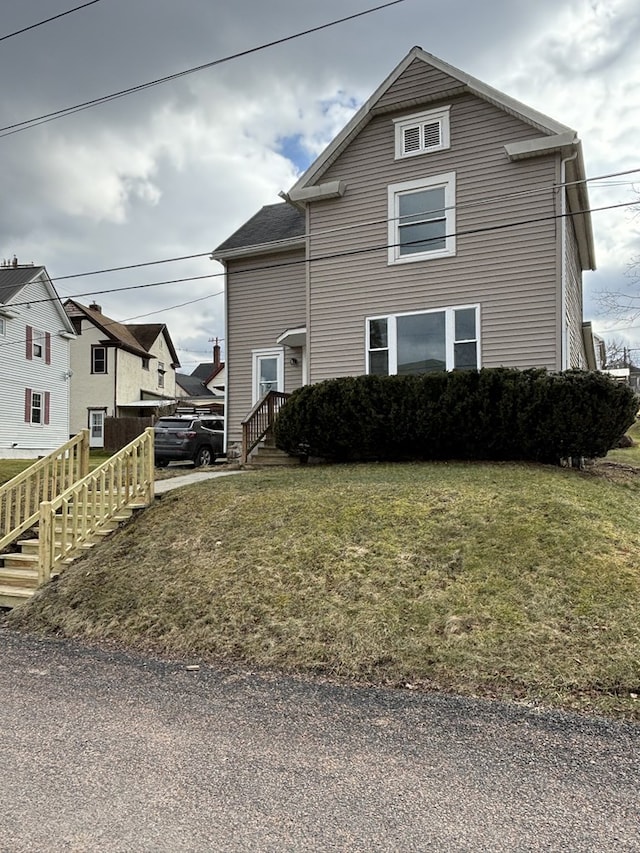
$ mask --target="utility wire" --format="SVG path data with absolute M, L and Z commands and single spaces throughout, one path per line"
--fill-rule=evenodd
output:
M 493 225 L 482 226 L 447 233 L 440 236 L 445 238 L 470 236 L 556 220 L 581 215 L 625 207 L 640 205 L 640 199 L 636 202 L 627 202 L 563 213 L 525 219 Z M 244 268 L 242 274 L 268 271 L 330 260 L 346 258 L 397 247 L 398 243 L 385 243 L 376 245 L 287 261 Z M 165 285 L 209 278 L 220 278 L 226 275 L 225 271 L 206 275 L 143 284 L 129 285 L 122 287 L 91 291 L 66 297 L 72 299 L 104 294 L 151 288 Z M 11 307 L 19 307 L 56 301 L 60 298 L 49 297 L 43 299 L 11 303 Z M 425 243 L 424 239 L 401 244 L 406 245 Z
M 477 200 L 452 206 L 458 210 L 465 210 L 475 207 L 485 206 L 489 203 L 536 195 L 552 190 L 584 183 L 588 183 L 611 177 L 616 177 L 640 172 L 640 167 L 614 173 L 586 178 L 582 181 L 549 184 L 542 187 L 537 187 L 526 190 L 494 196 L 487 196 Z M 80 273 L 61 276 L 51 277 L 51 282 L 58 282 L 71 279 L 122 271 L 205 257 L 211 257 L 211 251 L 203 252 L 114 267 L 88 271 Z M 306 233 L 299 235 L 300 239 L 305 239 L 312 236 L 315 238 L 352 230 L 361 230 L 366 227 L 392 221 L 387 218 L 363 222 L 316 231 L 313 235 Z M 271 241 L 272 246 L 277 247 L 279 243 L 288 242 L 281 240 Z M 621 206 L 636 204 L 634 202 L 627 202 Z
M 359 12 L 267 42 L 257 46 L 178 72 L 102 96 L 26 120 L 9 125 L 0 128 L 0 138 L 14 134 L 57 119 L 146 89 L 238 59 L 293 40 L 306 36 L 405 2 L 407 0 L 390 0 L 390 1 L 366 10 Z
M 101 0 L 91 0 L 66 11 L 53 16 L 26 27 L 0 37 L 0 42 L 26 32 L 58 19 L 99 2 Z

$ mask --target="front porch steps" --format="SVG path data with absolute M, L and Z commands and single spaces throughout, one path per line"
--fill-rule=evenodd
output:
M 295 466 L 300 465 L 300 457 L 292 456 L 274 446 L 275 444 L 265 443 L 257 446 L 252 452 L 247 463 L 252 467 L 266 467 L 289 466 Z
M 17 540 L 19 551 L 0 553 L 0 607 L 13 608 L 23 603 L 33 596 L 39 585 L 38 561 L 39 557 L 39 538 Z M 142 509 L 145 505 L 136 503 L 122 509 L 78 547 L 76 551 L 63 562 L 68 565 L 78 558 L 131 518 L 135 509 Z M 60 534 L 61 528 L 57 525 L 54 529 L 56 537 Z M 37 532 L 37 526 L 33 529 Z M 56 572 L 51 576 L 56 576 Z

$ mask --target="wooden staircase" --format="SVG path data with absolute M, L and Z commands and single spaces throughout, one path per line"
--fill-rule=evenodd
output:
M 248 460 L 248 464 L 252 467 L 262 467 L 295 466 L 300 465 L 300 461 L 299 457 L 291 456 L 275 446 L 268 434 L 266 440 L 262 443 L 257 445 L 252 452 Z
M 127 520 L 135 510 L 149 505 L 153 499 L 154 468 L 153 463 L 153 429 L 147 429 L 144 433 L 93 471 L 82 476 L 58 494 L 53 496 L 51 486 L 44 482 L 44 491 L 49 500 L 41 500 L 37 512 L 29 516 L 30 525 L 26 527 L 23 517 L 17 517 L 13 508 L 23 483 L 37 475 L 42 481 L 42 460 L 0 488 L 0 510 L 4 505 L 6 518 L 11 517 L 12 529 L 5 532 L 0 544 L 11 547 L 0 555 L 0 607 L 14 607 L 29 599 L 39 587 Z M 36 533 L 35 538 L 19 538 L 29 528 Z M 64 453 L 70 452 L 65 444 Z

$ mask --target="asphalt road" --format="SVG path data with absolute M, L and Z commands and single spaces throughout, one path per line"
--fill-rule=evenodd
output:
M 187 672 L 188 661 L 170 663 L 96 650 L 64 642 L 33 640 L 0 629 L 0 850 L 4 853 L 75 851 L 261 851 L 582 851 L 640 851 L 640 727 L 498 704 L 404 691 L 353 688 L 204 667 Z

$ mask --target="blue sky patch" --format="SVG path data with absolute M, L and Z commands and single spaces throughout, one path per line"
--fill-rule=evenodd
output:
M 290 136 L 280 137 L 277 141 L 278 149 L 283 156 L 293 163 L 299 172 L 304 172 L 311 162 L 313 157 L 304 145 L 302 134 L 297 134 Z

